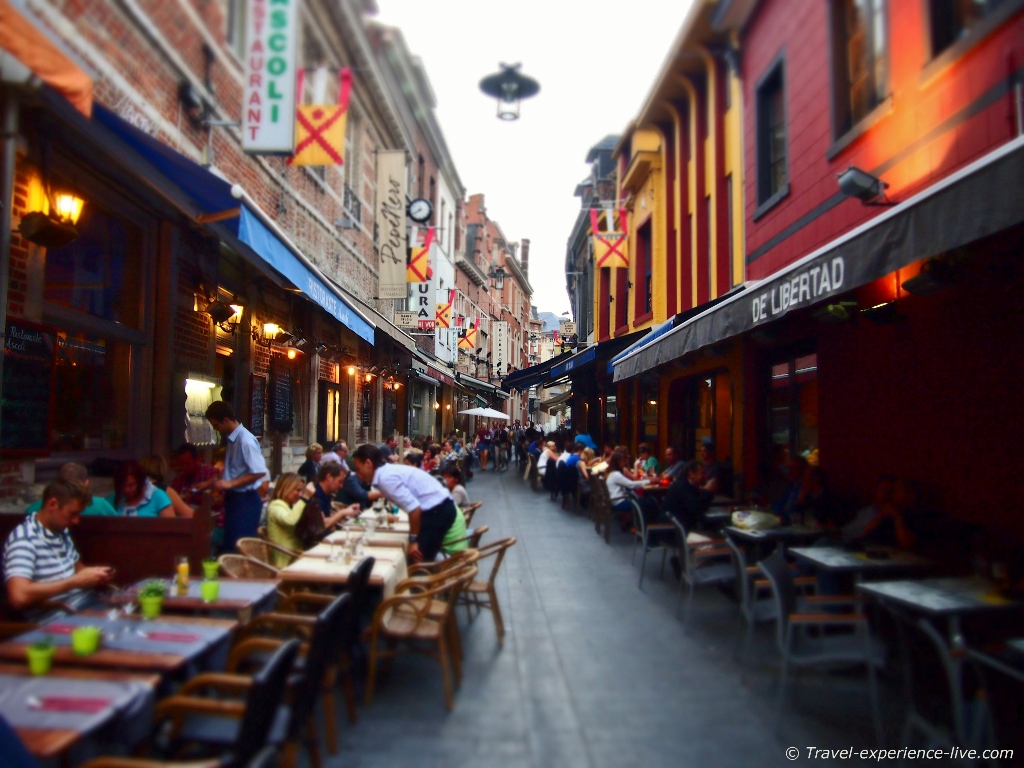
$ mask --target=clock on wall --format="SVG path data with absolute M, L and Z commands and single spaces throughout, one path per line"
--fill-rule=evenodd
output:
M 408 216 L 414 221 L 421 224 L 430 220 L 433 214 L 433 205 L 428 199 L 422 198 L 417 198 L 409 203 L 407 210 Z

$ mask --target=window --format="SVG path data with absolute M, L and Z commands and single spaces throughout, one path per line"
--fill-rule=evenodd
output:
M 929 0 L 931 47 L 932 57 L 936 56 L 968 34 L 984 18 L 1002 5 L 1006 4 L 1007 0 Z
M 834 39 L 833 50 L 834 82 L 834 131 L 837 138 L 846 133 L 887 98 L 889 90 L 889 51 L 885 0 L 837 0 L 833 8 Z
M 358 190 L 360 181 L 361 150 L 360 143 L 360 121 L 350 104 L 346 119 L 345 147 L 344 164 L 342 168 L 345 186 L 351 190 Z
M 713 213 L 712 198 L 708 194 L 705 201 L 705 216 L 707 224 L 706 237 L 706 262 L 708 266 L 708 301 L 715 299 L 714 287 L 715 283 L 715 269 L 713 241 L 715 234 L 715 223 L 713 219 Z
M 131 397 L 130 378 L 132 350 L 130 345 L 83 333 L 62 330 L 58 332 L 55 389 L 60 395 L 53 400 L 52 425 L 53 435 L 52 450 L 56 452 L 122 449 L 127 447 Z
M 734 256 L 735 250 L 734 227 L 733 180 L 732 173 L 726 176 L 726 196 L 728 228 L 728 252 L 729 274 L 729 290 L 736 284 L 736 277 L 734 267 Z
M 757 141 L 758 163 L 757 174 L 758 204 L 772 203 L 787 190 L 788 171 L 787 166 L 787 143 L 785 119 L 785 98 L 783 72 L 783 62 L 781 56 L 759 83 L 756 93 L 757 119 Z
M 809 459 L 815 465 L 818 458 L 818 390 L 816 353 L 788 359 L 771 366 L 769 398 L 769 437 L 772 447 L 782 451 L 787 458 L 799 455 Z
M 241 58 L 244 53 L 247 17 L 246 12 L 247 4 L 246 0 L 227 0 L 225 40 L 230 48 Z
M 618 442 L 619 434 L 618 424 L 619 418 L 619 411 L 617 403 L 617 396 L 613 395 L 606 396 L 605 411 L 605 429 L 603 438 L 603 442 L 614 444 Z
M 638 318 L 652 312 L 652 260 L 651 237 L 651 221 L 649 220 L 643 225 L 638 227 L 636 235 L 635 278 L 638 284 L 635 299 L 634 317 Z

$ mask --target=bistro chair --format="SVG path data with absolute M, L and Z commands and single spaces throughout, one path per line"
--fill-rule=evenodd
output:
M 1004 653 L 1014 654 L 1019 652 L 987 648 L 983 650 L 967 648 L 967 654 L 973 663 L 983 689 L 988 718 L 986 732 L 977 745 L 981 749 L 1012 749 L 1017 756 L 1024 747 L 1024 733 L 1021 728 L 1020 703 L 1024 696 L 1024 678 L 1019 669 L 1007 663 Z M 1012 757 L 998 764 L 1012 765 Z
M 233 579 L 276 579 L 279 573 L 279 569 L 255 559 L 244 555 L 226 554 L 218 557 L 218 562 L 223 573 Z
M 451 630 L 449 625 L 454 622 L 454 605 L 462 588 L 474 578 L 477 572 L 475 564 L 438 576 L 428 587 L 415 583 L 406 585 L 406 590 L 382 601 L 375 612 L 371 628 L 369 666 L 364 699 L 369 705 L 374 695 L 380 658 L 393 658 L 401 644 L 437 660 L 441 668 L 445 702 L 449 712 L 453 707 Z M 379 648 L 381 639 L 388 641 L 388 648 L 385 652 Z
M 470 525 L 475 514 L 482 505 L 482 501 L 476 501 L 462 508 L 463 515 L 467 526 Z
M 664 579 L 664 571 L 667 554 L 669 550 L 674 549 L 672 533 L 675 529 L 673 523 L 655 523 L 650 525 L 646 524 L 639 501 L 634 495 L 630 494 L 629 499 L 632 510 L 634 525 L 634 540 L 631 555 L 631 565 L 634 564 L 637 545 L 642 545 L 643 549 L 638 588 L 642 590 L 647 556 L 651 552 L 661 551 L 661 578 Z
M 246 765 L 269 743 L 283 741 L 286 732 L 287 720 L 281 707 L 288 681 L 300 648 L 300 640 L 292 639 L 277 649 L 263 667 L 253 677 L 223 673 L 202 673 L 188 680 L 176 694 L 157 703 L 153 722 L 169 725 L 165 751 L 181 755 L 186 749 L 198 747 L 208 753 L 220 754 L 226 749 L 233 754 L 232 765 Z M 202 691 L 216 692 L 217 698 L 198 695 Z
M 781 551 L 777 551 L 759 563 L 759 568 L 769 581 L 777 612 L 776 640 L 782 659 L 775 727 L 777 732 L 781 726 L 786 700 L 786 691 L 791 667 L 847 666 L 858 663 L 864 664 L 868 673 L 868 689 L 876 737 L 880 746 L 882 742 L 882 729 L 875 669 L 884 666 L 885 648 L 870 634 L 866 615 L 862 613 L 822 613 L 821 608 L 860 602 L 854 597 L 810 596 L 803 598 L 803 605 L 798 606 L 797 587 L 790 567 Z M 833 634 L 822 631 L 841 627 L 852 629 L 853 633 Z M 812 627 L 818 634 L 807 632 Z
M 479 548 L 480 541 L 483 535 L 489 531 L 489 526 L 483 525 L 467 532 L 467 536 L 457 540 L 453 541 L 446 545 L 450 548 L 452 545 L 468 542 L 470 548 L 475 549 Z
M 677 617 L 681 606 L 684 587 L 687 591 L 687 597 L 683 620 L 684 632 L 688 626 L 694 593 L 698 587 L 717 586 L 733 582 L 736 578 L 736 567 L 731 560 L 732 552 L 724 544 L 723 539 L 711 539 L 688 543 L 686 530 L 678 518 L 670 514 L 669 518 L 676 529 L 681 570 L 680 585 L 676 608 Z M 729 557 L 728 561 L 723 561 L 723 557 Z
M 262 538 L 240 538 L 236 545 L 240 554 L 276 568 L 272 553 L 276 552 L 288 556 L 288 565 L 302 555 L 296 551 Z
M 460 596 L 459 601 L 469 607 L 476 607 L 478 612 L 483 608 L 490 608 L 493 614 L 499 647 L 503 646 L 505 629 L 495 587 L 495 581 L 504 558 L 508 549 L 515 545 L 517 540 L 514 536 L 495 542 L 477 550 L 478 560 L 484 560 L 491 557 L 495 558 L 487 581 L 472 580 L 466 585 Z
M 590 481 L 592 506 L 591 513 L 595 526 L 595 530 L 600 536 L 602 527 L 604 528 L 603 536 L 606 543 L 610 544 L 612 514 L 610 497 L 605 480 L 592 474 Z

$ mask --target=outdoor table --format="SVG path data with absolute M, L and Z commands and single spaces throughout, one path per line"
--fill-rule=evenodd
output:
M 117 742 L 124 744 L 134 744 L 146 735 L 150 726 L 155 699 L 154 689 L 160 680 L 159 675 L 129 674 L 115 672 L 54 667 L 46 676 L 30 676 L 27 666 L 0 663 L 0 713 L 11 725 L 28 750 L 37 758 L 48 759 L 58 757 L 84 738 L 109 725 L 117 730 Z M 32 709 L 27 705 L 30 696 L 39 700 Z
M 284 582 L 309 584 L 330 587 L 334 587 L 347 584 L 350 573 L 362 559 L 353 557 L 348 564 L 340 560 L 332 561 L 325 557 L 304 555 L 279 572 L 279 576 Z M 372 556 L 375 560 L 369 582 L 370 586 L 381 587 L 385 598 L 393 595 L 396 587 L 408 574 L 405 555 L 394 547 L 365 547 L 363 557 Z
M 204 655 L 226 649 L 231 634 L 238 625 L 235 620 L 173 616 L 164 616 L 152 621 L 144 620 L 136 614 L 111 620 L 104 611 L 83 611 L 72 615 L 58 617 L 27 633 L 0 644 L 0 658 L 22 662 L 26 659 L 26 647 L 49 636 L 56 645 L 53 663 L 56 667 L 66 665 L 91 668 L 116 668 L 170 673 L 199 661 Z M 77 626 L 94 626 L 102 629 L 101 647 L 91 655 L 79 656 L 72 651 L 70 631 Z
M 746 544 L 753 545 L 756 549 L 758 554 L 757 561 L 768 555 L 770 546 L 779 545 L 785 554 L 788 545 L 795 542 L 803 542 L 810 543 L 827 534 L 825 530 L 795 525 L 759 530 L 746 529 L 735 526 L 727 526 L 724 531 L 734 539 Z
M 163 612 L 175 612 L 233 615 L 242 624 L 248 623 L 253 616 L 271 609 L 281 582 L 274 579 L 249 579 L 243 580 L 219 579 L 219 594 L 217 600 L 207 603 L 201 597 L 201 579 L 191 579 L 186 596 L 178 594 L 176 581 L 168 580 L 168 593 L 163 602 Z M 114 596 L 107 601 L 116 605 L 135 600 L 134 596 L 142 586 L 154 579 L 144 579 L 129 587 L 126 592 Z
M 866 552 L 849 551 L 839 547 L 792 547 L 787 550 L 797 558 L 814 566 L 818 569 L 839 574 L 853 574 L 858 582 L 869 575 L 891 574 L 895 572 L 927 568 L 931 563 L 927 560 L 914 554 L 893 547 L 870 547 L 872 551 L 884 553 L 885 557 L 877 558 L 870 557 Z

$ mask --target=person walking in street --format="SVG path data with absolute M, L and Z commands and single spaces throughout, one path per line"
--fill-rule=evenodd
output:
M 262 510 L 262 500 L 258 489 L 269 476 L 259 442 L 236 418 L 230 405 L 223 401 L 213 401 L 204 414 L 211 425 L 227 442 L 224 471 L 221 479 L 215 482 L 214 487 L 225 493 L 225 523 L 224 552 L 235 552 L 238 538 L 256 537 Z
M 417 468 L 399 464 L 387 464 L 376 445 L 364 444 L 352 454 L 356 472 L 362 481 L 378 488 L 387 500 L 408 512 L 410 527 L 408 554 L 410 562 L 432 561 L 436 558 L 442 543 L 456 516 L 455 504 L 448 489 L 427 473 Z

